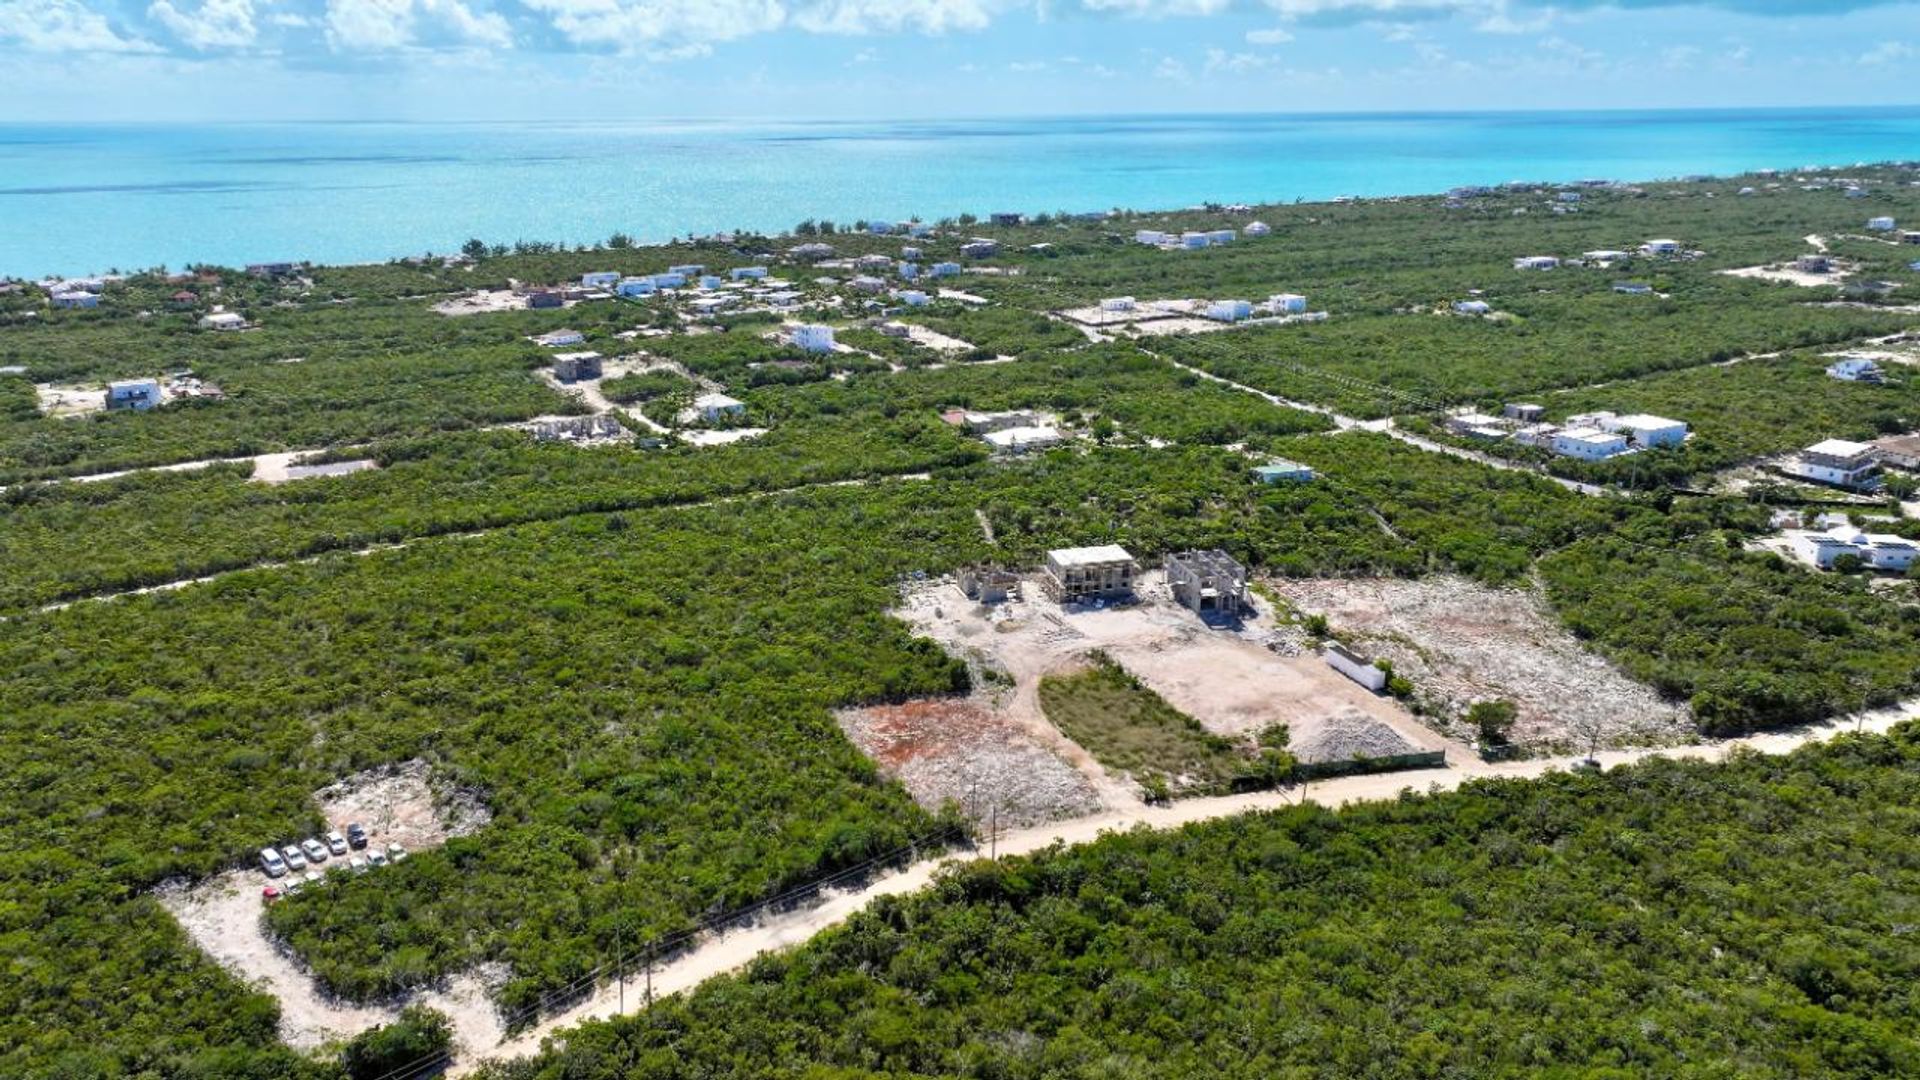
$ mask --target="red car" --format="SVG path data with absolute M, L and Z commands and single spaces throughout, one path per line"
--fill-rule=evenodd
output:
M 263 903 L 270 904 L 281 898 L 284 894 L 282 889 L 277 886 L 269 884 L 264 887 L 262 891 L 262 895 Z

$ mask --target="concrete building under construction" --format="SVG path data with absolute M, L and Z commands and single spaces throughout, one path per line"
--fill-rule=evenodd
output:
M 1051 550 L 1047 553 L 1042 584 L 1047 594 L 1058 603 L 1075 603 L 1096 600 L 1122 599 L 1132 595 L 1137 566 L 1132 556 L 1122 546 L 1110 545 Z
M 1199 615 L 1238 618 L 1251 609 L 1245 567 L 1222 550 L 1187 551 L 1168 555 L 1165 565 L 1168 583 L 1176 601 Z
M 1017 574 L 997 567 L 979 565 L 962 568 L 957 575 L 959 587 L 966 596 L 984 605 L 1001 604 L 1018 597 L 1020 580 Z

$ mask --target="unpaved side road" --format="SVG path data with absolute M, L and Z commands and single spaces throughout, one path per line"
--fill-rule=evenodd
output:
M 1317 781 L 1303 789 L 1179 801 L 1170 805 L 1137 807 L 1002 833 L 993 846 L 999 855 L 1026 855 L 1058 843 L 1072 845 L 1092 842 L 1104 833 L 1140 827 L 1163 829 L 1254 811 L 1277 809 L 1306 800 L 1329 808 L 1397 798 L 1403 790 L 1447 792 L 1472 779 L 1494 777 L 1530 778 L 1569 768 L 1575 759 L 1566 757 L 1494 764 L 1468 758 L 1453 767 Z M 977 852 L 958 852 L 924 860 L 852 890 L 833 894 L 816 906 L 775 916 L 713 938 L 652 972 L 652 985 L 655 995 L 676 993 L 745 965 L 762 953 L 793 947 L 842 922 L 878 897 L 903 895 L 928 887 L 942 869 L 979 857 Z M 1902 721 L 1920 716 L 1920 699 L 1884 710 L 1777 733 L 1669 749 L 1602 751 L 1596 757 L 1606 767 L 1657 757 L 1721 760 L 1740 748 L 1780 754 L 1851 731 L 1883 732 Z M 460 1059 L 448 1075 L 464 1075 L 486 1061 L 535 1055 L 545 1039 L 584 1021 L 618 1015 L 623 1000 L 620 986 L 611 983 L 574 1008 L 554 1016 L 483 1053 Z M 623 999 L 629 1012 L 644 1007 L 644 993 L 636 993 L 637 979 L 627 978 Z

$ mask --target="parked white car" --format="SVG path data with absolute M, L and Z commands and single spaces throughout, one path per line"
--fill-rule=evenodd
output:
M 328 849 L 317 839 L 310 838 L 301 842 L 301 849 L 309 863 L 317 865 L 326 861 L 328 857 Z
M 269 877 L 277 878 L 287 873 L 289 868 L 287 864 L 278 851 L 270 847 L 262 849 L 259 856 L 261 868 Z
M 340 856 L 348 854 L 349 846 L 346 839 L 338 830 L 327 832 L 324 838 L 324 842 L 333 856 Z
M 282 847 L 281 853 L 288 868 L 294 871 L 304 870 L 307 865 L 307 861 L 300 848 L 292 843 Z
M 385 866 L 388 862 L 386 854 L 377 848 L 369 848 L 367 858 L 370 864 L 375 867 Z
M 403 861 L 408 857 L 408 853 L 402 845 L 396 842 L 388 845 L 386 855 L 389 862 L 396 863 Z

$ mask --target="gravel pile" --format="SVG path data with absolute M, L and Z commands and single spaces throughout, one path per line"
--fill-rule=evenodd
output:
M 1294 733 L 1289 749 L 1301 762 L 1318 763 L 1350 760 L 1362 757 L 1377 758 L 1413 753 L 1418 749 L 1383 722 L 1350 707 L 1332 713 L 1306 730 Z

